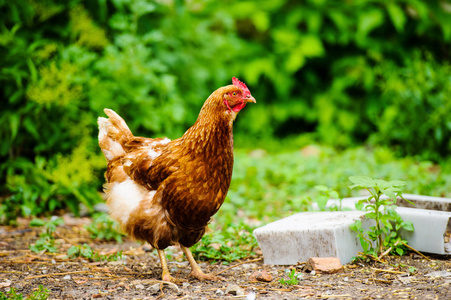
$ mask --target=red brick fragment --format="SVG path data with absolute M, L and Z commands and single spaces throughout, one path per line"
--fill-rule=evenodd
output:
M 341 272 L 343 271 L 342 263 L 341 265 L 339 258 L 335 257 L 311 257 L 307 262 L 305 268 L 305 270 L 310 271 L 314 270 L 318 272 L 327 273 L 329 274 Z
M 249 281 L 255 281 L 270 282 L 273 280 L 272 276 L 267 271 L 263 269 L 263 270 L 256 271 L 249 277 Z

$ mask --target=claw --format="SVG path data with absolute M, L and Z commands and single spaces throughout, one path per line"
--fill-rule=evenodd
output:
M 224 278 L 211 274 L 205 274 L 200 268 L 197 264 L 192 255 L 191 251 L 187 248 L 181 245 L 180 245 L 188 260 L 191 266 L 192 270 L 192 271 L 189 276 L 190 277 L 194 277 L 201 281 L 206 280 L 216 281 L 221 280 L 225 280 Z
M 218 276 L 217 276 L 213 274 L 208 274 L 204 273 L 199 269 L 195 269 L 197 270 L 193 270 L 190 274 L 189 277 L 194 277 L 201 281 L 207 280 L 214 281 L 220 281 L 225 280 L 225 278 Z
M 162 279 L 164 281 L 170 282 L 175 284 L 178 285 L 183 284 L 181 283 L 188 281 L 185 279 L 183 279 L 171 276 L 170 274 L 163 274 Z

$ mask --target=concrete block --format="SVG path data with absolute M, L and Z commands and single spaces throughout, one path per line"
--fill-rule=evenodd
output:
M 420 209 L 433 210 L 451 212 L 451 198 L 436 197 L 420 195 L 410 194 L 403 194 L 403 197 L 413 203 L 413 205 L 403 199 L 398 197 L 396 205 L 400 207 L 408 207 Z M 356 197 L 343 198 L 341 203 L 342 207 L 348 209 L 355 210 L 355 203 L 359 201 L 368 197 L 369 196 L 360 196 Z M 330 199 L 325 206 L 328 208 L 335 207 L 339 207 L 340 203 L 339 199 Z M 313 203 L 313 209 L 319 209 L 316 203 Z M 387 199 L 387 196 L 383 195 L 380 197 L 383 199 Z
M 420 195 L 408 194 L 403 194 L 404 198 L 414 203 L 414 206 L 401 198 L 398 198 L 397 203 L 398 206 L 403 207 L 419 208 L 421 209 L 441 211 L 447 212 L 451 212 L 451 198 L 436 197 Z
M 402 230 L 400 232 L 401 236 L 408 241 L 408 244 L 417 250 L 423 252 L 438 254 L 451 254 L 451 244 L 449 238 L 451 231 L 451 212 L 428 210 L 402 207 L 398 207 L 396 210 L 404 221 L 410 221 L 413 223 L 415 231 L 414 232 L 410 232 Z
M 364 215 L 365 212 L 355 211 L 339 212 L 311 212 L 299 213 L 266 225 L 253 231 L 263 253 L 265 264 L 289 265 L 293 265 L 299 262 L 305 262 L 311 257 L 338 257 L 342 263 L 347 263 L 351 261 L 352 257 L 356 256 L 358 251 L 363 251 L 356 236 L 349 227 L 353 223 Z
M 311 257 L 338 257 L 343 264 L 349 263 L 362 249 L 355 233 L 348 227 L 360 218 L 365 228 L 372 225 L 374 221 L 363 218 L 365 212 L 357 211 L 339 211 L 337 212 L 313 212 L 299 213 L 266 225 L 253 231 L 263 253 L 265 264 L 292 265 L 306 261 Z M 397 211 L 405 221 L 411 221 L 415 227 L 415 232 L 400 232 L 412 247 L 422 252 L 441 254 L 451 254 L 451 212 L 445 212 L 429 210 L 398 207 Z

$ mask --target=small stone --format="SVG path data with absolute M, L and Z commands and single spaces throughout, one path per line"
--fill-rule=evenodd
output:
M 308 272 L 313 270 L 321 272 L 330 274 L 339 272 L 343 271 L 342 264 L 340 263 L 340 259 L 336 257 L 311 257 L 307 262 L 305 268 Z
M 144 289 L 145 288 L 143 284 L 138 284 L 134 287 L 137 289 Z
M 17 284 L 16 286 L 15 284 L 15 289 L 19 291 L 23 290 L 23 286 L 21 284 Z
M 224 291 L 223 291 L 220 289 L 219 289 L 215 291 L 215 295 L 218 296 L 224 296 L 225 295 Z
M 106 264 L 110 266 L 126 265 L 126 261 L 124 260 L 119 260 L 115 261 L 111 261 Z
M 259 271 L 255 271 L 249 278 L 250 281 L 258 281 L 267 282 L 271 282 L 273 278 L 272 277 L 267 271 L 263 269 L 264 270 Z
M 153 247 L 148 244 L 146 244 L 142 246 L 142 249 L 146 252 L 152 252 L 154 250 Z
M 444 249 L 447 254 L 451 254 L 451 243 L 449 242 L 444 244 Z
M 244 264 L 243 263 L 242 268 L 246 270 L 250 269 L 254 269 L 257 268 L 257 264 L 253 263 L 248 263 L 250 264 Z
M 412 283 L 413 280 L 414 282 L 417 278 L 414 276 L 409 276 L 397 275 L 397 281 L 403 284 L 408 284 Z
M 349 278 L 348 277 L 344 277 L 343 280 L 343 281 L 348 282 L 349 280 Z
M 183 288 L 188 288 L 191 284 L 187 282 L 183 282 L 182 285 Z
M 429 273 L 424 275 L 424 276 L 437 277 L 449 277 L 451 276 L 451 272 L 443 271 L 436 271 Z
M 183 291 L 176 286 L 178 285 L 166 285 L 167 288 L 171 290 L 178 296 L 179 296 L 183 294 Z
M 147 289 L 150 293 L 150 294 L 154 295 L 159 293 L 158 292 L 160 291 L 160 284 L 158 283 L 156 284 L 155 284 L 151 286 L 148 288 Z
M 70 280 L 71 278 L 71 276 L 69 275 L 67 275 L 63 277 L 63 280 Z
M 0 289 L 3 288 L 5 288 L 11 286 L 11 282 L 12 283 L 10 280 L 6 279 L 5 280 L 4 282 L 0 282 Z
M 244 294 L 244 290 L 237 285 L 233 284 L 228 284 L 226 288 L 225 294 L 229 294 L 239 296 L 243 296 Z

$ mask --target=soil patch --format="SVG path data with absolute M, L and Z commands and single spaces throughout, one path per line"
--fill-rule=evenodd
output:
M 82 225 L 91 222 L 86 219 L 76 219 L 57 229 L 57 244 L 60 253 L 32 253 L 27 247 L 38 239 L 39 231 L 24 224 L 18 227 L 0 227 L 0 292 L 6 293 L 8 289 L 13 288 L 27 297 L 41 285 L 51 293 L 49 299 L 220 299 L 331 299 L 451 299 L 451 258 L 446 256 L 435 256 L 428 260 L 414 254 L 402 257 L 386 257 L 386 263 L 356 264 L 344 265 L 343 272 L 336 274 L 321 274 L 303 271 L 303 265 L 293 266 L 281 266 L 265 265 L 260 254 L 250 257 L 241 264 L 233 266 L 241 262 L 233 262 L 230 266 L 219 263 L 200 262 L 200 266 L 206 272 L 217 273 L 223 271 L 220 275 L 225 280 L 214 282 L 201 282 L 189 277 L 190 269 L 181 252 L 176 246 L 166 251 L 171 254 L 170 267 L 172 275 L 185 280 L 177 285 L 161 282 L 161 272 L 160 265 L 156 252 L 147 246 L 126 239 L 123 244 L 99 242 L 91 239 Z M 67 258 L 67 249 L 73 244 L 80 244 L 88 243 L 92 249 L 104 255 L 122 250 L 124 255 L 119 261 L 103 261 L 95 262 L 80 258 L 74 259 Z M 298 284 L 282 285 L 280 279 L 288 280 L 287 272 L 295 268 L 298 275 Z

